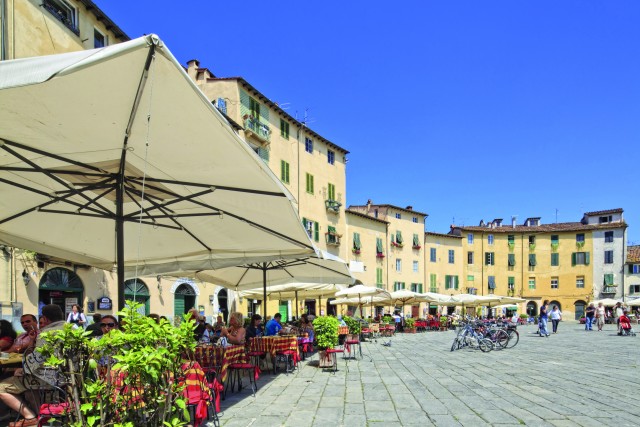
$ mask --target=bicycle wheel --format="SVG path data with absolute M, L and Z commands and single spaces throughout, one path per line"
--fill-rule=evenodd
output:
M 512 348 L 516 346 L 519 341 L 519 334 L 517 330 L 510 330 L 508 331 L 509 339 L 507 343 L 507 348 Z
M 493 342 L 489 339 L 483 338 L 478 340 L 478 345 L 479 347 L 482 352 L 489 352 L 493 350 L 494 346 Z
M 456 336 L 454 339 L 454 340 L 451 347 L 451 352 L 452 352 L 459 349 L 461 347 L 460 345 L 460 341 L 458 337 Z
M 509 334 L 504 330 L 498 330 L 494 332 L 492 341 L 493 341 L 496 350 L 507 348 L 507 345 L 509 341 Z

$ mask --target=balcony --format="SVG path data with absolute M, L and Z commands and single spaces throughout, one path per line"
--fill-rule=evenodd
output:
M 243 118 L 243 124 L 245 129 L 245 133 L 249 136 L 252 136 L 261 141 L 267 144 L 270 144 L 270 139 L 271 131 L 268 125 L 262 123 L 257 119 L 252 116 L 245 115 Z
M 75 34 L 78 36 L 81 35 L 77 26 L 76 13 L 75 9 L 65 5 L 51 0 L 43 0 L 42 7 L 52 14 L 55 18 L 62 22 L 65 26 Z
M 471 295 L 477 295 L 477 288 L 473 287 L 468 287 L 467 289 L 467 293 Z
M 513 289 L 508 289 L 507 292 L 507 296 L 512 297 L 516 296 L 515 295 L 515 290 Z
M 430 287 L 429 290 L 429 292 L 434 293 L 439 293 L 439 287 Z
M 601 292 L 602 297 L 606 298 L 609 297 L 614 297 L 617 292 L 617 285 L 611 285 L 609 286 L 604 286 Z
M 340 208 L 343 204 L 339 202 L 331 199 L 326 199 L 325 202 L 326 210 L 329 212 L 338 214 L 340 212 Z
M 326 244 L 329 246 L 339 246 L 342 235 L 341 235 L 335 232 L 326 232 L 325 234 L 326 240 Z

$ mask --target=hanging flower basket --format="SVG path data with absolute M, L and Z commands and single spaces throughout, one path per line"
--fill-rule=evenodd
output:
M 413 245 L 412 248 L 418 250 L 422 249 L 421 248 L 421 246 L 419 245 Z
M 361 253 L 360 249 L 352 249 L 353 254 L 358 255 Z

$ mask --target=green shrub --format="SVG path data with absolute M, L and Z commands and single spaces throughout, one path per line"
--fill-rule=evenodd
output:
M 358 335 L 361 333 L 361 325 L 359 321 L 351 317 L 347 316 L 343 316 L 343 319 L 347 325 L 349 329 L 349 333 L 351 334 Z
M 527 319 L 528 317 L 528 315 L 526 314 L 521 314 L 519 315 L 520 319 Z
M 383 322 L 386 323 L 393 323 L 394 321 L 394 319 L 390 316 L 385 315 L 382 319 Z
M 321 316 L 315 318 L 313 322 L 318 348 L 321 350 L 332 348 L 338 344 L 338 330 L 340 323 L 334 316 Z
M 411 329 L 415 327 L 415 319 L 411 318 L 406 318 L 405 321 L 405 327 Z

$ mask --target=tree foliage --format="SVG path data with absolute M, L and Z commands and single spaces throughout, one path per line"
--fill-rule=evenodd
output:
M 322 350 L 332 348 L 338 344 L 338 329 L 340 324 L 336 317 L 330 316 L 321 316 L 315 318 L 313 322 L 318 348 Z

